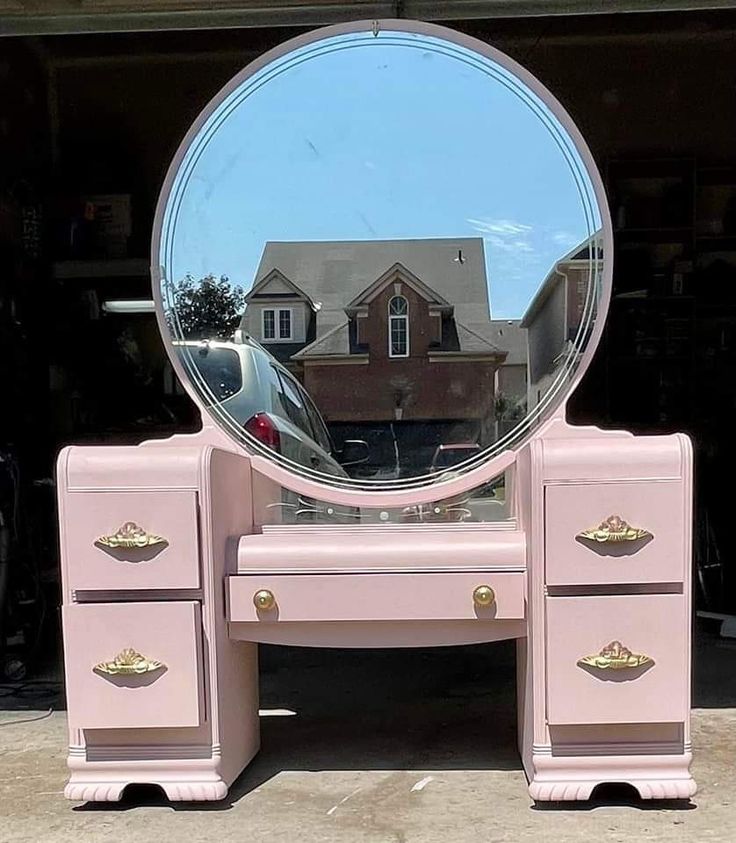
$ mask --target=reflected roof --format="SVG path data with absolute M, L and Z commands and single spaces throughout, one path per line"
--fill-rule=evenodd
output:
M 593 260 L 602 261 L 603 257 L 600 245 L 600 232 L 595 232 L 592 236 L 577 245 L 551 267 L 543 283 L 538 290 L 522 318 L 520 323 L 523 328 L 527 328 L 532 322 L 554 290 L 563 279 L 563 275 L 558 271 L 563 264 L 577 263 L 581 264 L 585 263 L 592 264 Z
M 492 320 L 490 327 L 484 334 L 497 348 L 507 352 L 507 356 L 505 360 L 505 365 L 527 365 L 527 330 L 521 327 L 521 320 L 516 320 Z
M 424 239 L 353 241 L 267 242 L 256 275 L 255 284 L 267 276 L 273 269 L 277 269 L 319 306 L 317 335 L 321 336 L 345 322 L 345 307 L 396 263 L 400 263 L 429 287 L 453 305 L 455 319 L 486 336 L 487 330 L 474 327 L 489 324 L 489 306 L 483 242 L 482 238 L 428 238 Z
M 350 354 L 350 338 L 349 323 L 344 321 L 294 355 L 294 359 L 317 358 L 332 356 L 345 356 Z M 456 335 L 451 342 L 445 342 L 444 346 L 451 346 L 429 352 L 435 355 L 459 353 L 478 355 L 478 354 L 500 356 L 504 355 L 504 350 L 495 346 L 474 331 L 455 321 Z

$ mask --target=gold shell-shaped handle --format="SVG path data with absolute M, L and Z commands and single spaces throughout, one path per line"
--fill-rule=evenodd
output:
M 264 611 L 268 611 L 272 609 L 276 606 L 276 600 L 274 594 L 269 590 L 263 589 L 254 593 L 253 602 L 257 610 Z
M 126 648 L 116 655 L 112 661 L 99 663 L 93 668 L 94 672 L 110 676 L 122 676 L 139 675 L 159 670 L 166 669 L 165 665 L 158 661 L 147 658 L 132 648 Z
M 618 515 L 611 515 L 598 526 L 583 531 L 577 534 L 576 538 L 601 543 L 607 543 L 630 542 L 654 537 L 652 533 L 645 529 L 633 527 Z
M 167 545 L 168 541 L 164 537 L 149 533 L 134 522 L 130 521 L 123 524 L 115 533 L 99 537 L 95 543 L 111 549 L 120 548 L 130 549 L 151 547 L 159 545 Z
M 577 663 L 579 667 L 587 666 L 602 669 L 616 670 L 630 668 L 637 668 L 654 663 L 653 659 L 647 655 L 634 653 L 618 641 L 612 641 L 598 653 L 583 657 Z
M 479 607 L 489 607 L 495 603 L 495 592 L 490 586 L 484 585 L 480 585 L 473 590 L 473 600 L 475 605 Z

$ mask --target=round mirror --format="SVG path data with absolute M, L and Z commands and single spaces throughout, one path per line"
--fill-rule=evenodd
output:
M 599 177 L 571 120 L 543 87 L 508 58 L 480 43 L 435 26 L 391 21 L 334 27 L 290 42 L 243 71 L 207 107 L 184 141 L 169 172 L 160 201 L 154 237 L 154 283 L 161 324 L 176 370 L 203 410 L 242 445 L 306 476 L 356 488 L 406 488 L 465 472 L 525 439 L 563 402 L 592 354 L 605 315 L 610 275 L 610 224 Z

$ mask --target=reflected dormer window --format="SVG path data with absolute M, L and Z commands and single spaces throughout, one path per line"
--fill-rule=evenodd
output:
M 263 325 L 262 336 L 264 340 L 268 340 L 275 339 L 275 312 L 271 309 L 263 310 Z
M 291 309 L 279 309 L 279 339 L 292 339 L 292 314 Z
M 264 341 L 285 340 L 292 340 L 292 308 L 269 308 L 262 311 L 262 338 Z
M 389 302 L 389 329 L 388 336 L 390 357 L 407 357 L 409 353 L 409 334 L 408 311 L 408 301 L 402 296 L 393 296 Z

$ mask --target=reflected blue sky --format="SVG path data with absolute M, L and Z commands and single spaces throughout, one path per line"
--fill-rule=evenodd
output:
M 251 287 L 266 241 L 337 240 L 483 236 L 493 318 L 520 318 L 553 264 L 601 226 L 591 187 L 564 131 L 540 102 L 493 62 L 442 40 L 416 35 L 382 32 L 378 38 L 361 33 L 325 40 L 282 58 L 260 71 L 227 99 L 203 129 L 209 141 L 190 148 L 174 189 L 165 224 L 163 267 L 168 280 L 178 281 L 185 275 L 223 274 L 247 289 Z

